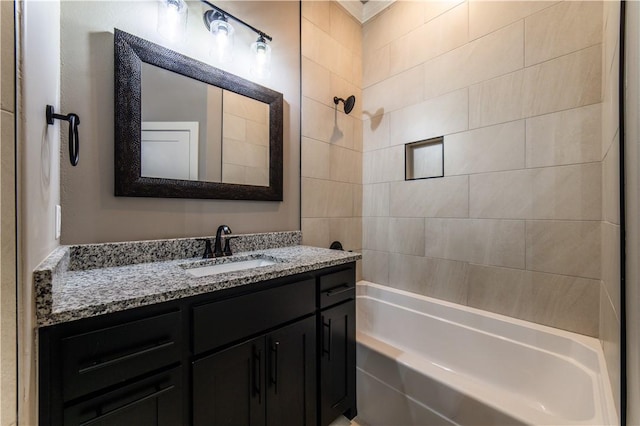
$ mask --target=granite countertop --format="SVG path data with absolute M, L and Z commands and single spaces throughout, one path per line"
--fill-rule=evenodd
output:
M 36 291 L 37 326 L 41 327 L 186 297 L 306 272 L 351 262 L 361 258 L 361 254 L 299 245 L 301 237 L 287 233 L 278 233 L 281 239 L 274 244 L 272 234 L 252 234 L 248 237 L 268 236 L 269 240 L 261 245 L 274 248 L 261 248 L 259 244 L 249 244 L 244 246 L 255 250 L 241 251 L 229 257 L 203 260 L 199 257 L 180 258 L 180 253 L 163 254 L 164 259 L 154 261 L 147 249 L 141 249 L 140 245 L 159 242 L 115 243 L 108 245 L 60 246 L 33 272 Z M 271 259 L 275 264 L 252 269 L 195 277 L 187 272 L 188 268 L 257 258 Z M 201 239 L 183 239 L 179 240 L 162 240 L 163 244 L 181 242 L 181 248 Z M 241 249 L 248 239 L 237 244 Z M 119 250 L 120 258 L 113 253 Z M 144 254 L 136 256 L 136 250 Z M 104 252 L 101 257 L 101 247 Z

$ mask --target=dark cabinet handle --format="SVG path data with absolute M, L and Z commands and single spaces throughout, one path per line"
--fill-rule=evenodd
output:
M 353 290 L 353 287 L 348 285 L 349 284 L 344 283 L 325 292 L 326 296 L 330 297 L 338 295 L 343 293 L 348 292 Z
M 331 330 L 332 326 L 332 321 L 333 320 L 329 319 L 327 324 L 325 321 L 323 316 L 322 321 L 323 328 L 322 341 L 322 351 L 323 355 L 326 354 L 328 355 L 328 359 L 330 362 L 331 358 L 331 344 L 332 334 Z M 328 329 L 328 338 L 325 337 L 325 328 Z M 328 347 L 326 350 L 325 347 L 325 343 L 328 343 Z
M 94 362 L 87 366 L 82 367 L 78 370 L 79 374 L 84 374 L 125 361 L 143 355 L 172 346 L 176 342 L 172 341 L 168 341 L 160 344 L 155 343 L 114 358 L 103 361 Z
M 262 378 L 261 369 L 261 350 L 254 347 L 253 356 L 253 386 L 252 393 L 254 396 L 257 395 L 259 399 L 259 404 L 261 404 L 261 376 Z
M 274 386 L 275 395 L 278 391 L 278 362 L 279 346 L 280 344 L 277 340 L 272 346 L 271 350 L 272 352 L 272 363 L 271 382 Z
M 80 423 L 80 426 L 87 426 L 103 420 L 107 417 L 116 414 L 136 405 L 148 400 L 155 398 L 161 395 L 174 389 L 176 385 L 171 385 L 156 391 L 150 394 L 129 403 L 123 405 L 113 410 L 103 413 L 92 419 L 84 422 Z

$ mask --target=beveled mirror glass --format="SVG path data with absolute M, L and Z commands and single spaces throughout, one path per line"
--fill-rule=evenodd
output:
M 116 87 L 115 95 L 115 149 L 116 195 L 125 196 L 270 200 L 282 200 L 282 94 L 116 29 L 114 35 Z

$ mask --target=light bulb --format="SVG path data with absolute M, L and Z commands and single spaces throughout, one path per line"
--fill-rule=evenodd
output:
M 264 47 L 260 46 L 259 46 L 256 51 L 256 60 L 258 63 L 263 64 L 266 62 L 266 50 Z
M 260 36 L 256 42 L 251 45 L 251 50 L 253 54 L 252 65 L 250 71 L 253 76 L 259 79 L 266 79 L 270 77 L 270 71 L 271 47 L 266 42 L 264 37 Z
M 210 54 L 217 62 L 230 62 L 232 59 L 234 35 L 234 27 L 225 20 L 224 16 L 220 15 L 216 15 L 216 19 L 211 22 L 210 27 L 210 33 L 212 37 Z
M 215 36 L 216 37 L 216 41 L 219 45 L 224 46 L 228 43 L 228 30 L 224 27 L 220 27 L 217 32 Z
M 165 38 L 170 41 L 184 41 L 186 33 L 187 13 L 188 9 L 185 0 L 162 0 L 158 6 L 158 18 L 157 31 Z

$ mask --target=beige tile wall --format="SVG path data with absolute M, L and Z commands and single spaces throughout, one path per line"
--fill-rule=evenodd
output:
M 357 23 L 333 2 L 303 2 L 303 56 L 302 227 L 306 244 L 325 246 L 337 238 L 354 248 L 361 243 L 363 279 L 601 338 L 617 399 L 619 376 L 619 244 L 617 118 L 617 48 L 618 2 L 487 2 L 454 0 L 439 2 L 398 2 L 362 27 L 361 40 Z M 445 178 L 405 182 L 403 143 L 445 135 Z M 333 108 L 333 95 L 345 96 L 352 93 L 358 97 L 357 109 L 348 117 Z
M 265 103 L 225 90 L 223 94 L 223 120 L 222 182 L 247 185 L 269 186 L 269 106 Z
M 602 188 L 616 183 L 615 149 L 609 149 L 616 130 L 603 117 L 615 107 L 607 102 L 610 74 L 602 62 L 614 63 L 614 52 L 603 43 L 608 7 L 601 2 L 511 2 L 463 1 L 425 2 L 404 1 L 395 3 L 363 26 L 363 278 L 368 280 L 593 336 L 599 336 L 601 291 L 613 293 L 616 268 L 610 264 L 616 259 L 616 194 Z M 444 135 L 445 178 L 404 182 L 403 143 Z M 313 173 L 327 173 L 326 169 L 314 168 Z
M 639 197 L 640 193 L 640 150 L 640 2 L 625 2 L 626 7 L 625 73 L 627 81 L 624 86 L 625 102 L 625 135 L 624 139 L 625 157 L 625 243 L 626 259 L 625 284 L 626 292 L 625 297 L 627 306 L 636 308 L 626 310 L 626 327 L 627 367 L 626 371 L 627 385 L 627 425 L 640 425 L 640 349 L 640 309 L 636 309 L 640 304 L 640 231 L 640 218 L 637 213 L 640 209 Z M 608 322 L 604 320 L 600 323 L 619 325 L 617 320 Z M 608 344 L 604 347 L 614 348 L 618 345 Z M 617 351 L 612 351 L 613 361 Z M 618 341 L 615 335 L 611 342 Z M 611 308 L 604 312 L 613 312 Z M 602 340 L 606 337 L 601 333 Z M 618 330 L 612 332 L 617 334 Z
M 618 410 L 620 413 L 620 303 L 620 249 L 619 174 L 618 103 L 619 41 L 620 5 L 618 1 L 604 2 L 602 79 L 601 138 L 602 182 L 602 213 L 603 219 L 601 233 L 602 248 L 601 267 L 602 275 L 599 336 L 603 347 L 611 384 Z
M 2 396 L 0 404 L 0 425 L 17 425 L 17 391 L 16 314 L 16 255 L 15 166 L 15 69 L 14 30 L 15 26 L 14 1 L 2 1 L 0 5 L 0 137 L 1 144 L 0 155 L 0 325 L 0 392 Z
M 363 137 L 362 112 L 363 104 L 362 89 L 362 33 L 360 24 L 334 1 L 302 1 L 302 162 L 301 222 L 304 244 L 323 247 L 328 247 L 332 241 L 339 240 L 347 250 L 361 251 L 363 238 L 362 227 L 362 199 L 363 161 L 384 164 L 404 161 L 399 147 L 392 158 L 371 156 L 363 159 L 362 150 Z M 345 99 L 351 95 L 356 95 L 355 109 L 348 115 L 344 114 L 342 102 L 337 108 L 333 102 L 334 95 Z M 391 172 L 400 168 L 385 167 Z M 385 240 L 375 244 L 382 246 Z M 373 175 L 368 180 L 376 180 Z M 383 178 L 392 179 L 396 175 Z

